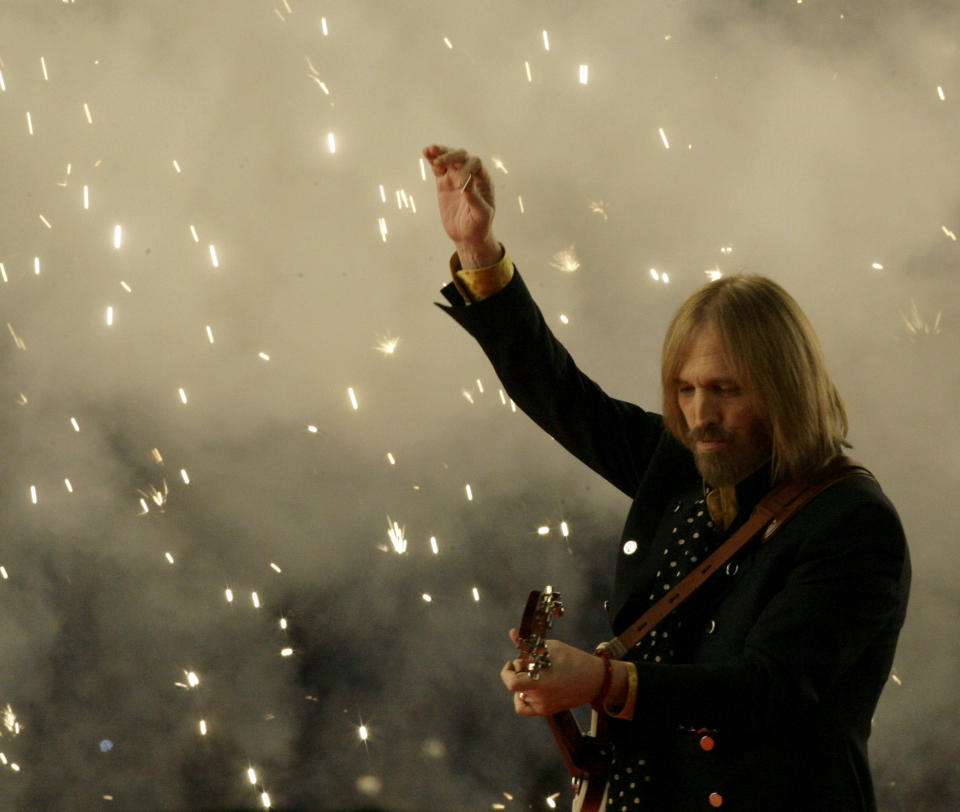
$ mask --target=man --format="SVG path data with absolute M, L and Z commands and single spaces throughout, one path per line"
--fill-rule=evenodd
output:
M 607 716 L 610 734 L 608 810 L 875 810 L 867 752 L 872 714 L 889 673 L 907 602 L 910 563 L 898 514 L 872 478 L 854 475 L 824 489 L 766 543 L 757 537 L 621 660 L 611 660 L 550 640 L 551 667 L 533 682 L 512 659 L 500 673 L 520 716 L 548 715 L 589 702 Z M 798 306 L 779 285 L 757 276 L 721 279 L 695 292 L 679 310 L 666 335 L 662 360 L 663 416 L 608 396 L 580 370 L 550 332 L 506 252 L 493 235 L 494 195 L 491 179 L 477 156 L 433 144 L 423 152 L 435 172 L 441 220 L 456 248 L 445 310 L 477 339 L 514 402 L 560 443 L 633 499 L 620 544 L 609 614 L 613 632 L 618 635 L 735 531 L 772 487 L 823 467 L 846 443 L 846 415 L 812 329 Z

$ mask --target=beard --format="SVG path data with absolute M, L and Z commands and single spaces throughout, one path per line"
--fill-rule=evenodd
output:
M 758 422 L 745 434 L 710 428 L 687 432 L 687 444 L 693 454 L 696 467 L 703 479 L 712 486 L 716 487 L 736 485 L 767 462 L 771 458 L 772 444 L 769 432 Z M 705 451 L 697 448 L 698 440 L 717 440 L 725 442 L 723 446 Z

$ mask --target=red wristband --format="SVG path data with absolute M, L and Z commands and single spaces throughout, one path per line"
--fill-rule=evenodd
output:
M 602 712 L 604 703 L 611 687 L 613 670 L 610 651 L 605 647 L 599 647 L 595 650 L 594 654 L 604 660 L 604 674 L 600 689 L 597 694 L 591 702 L 592 707 L 599 712 Z

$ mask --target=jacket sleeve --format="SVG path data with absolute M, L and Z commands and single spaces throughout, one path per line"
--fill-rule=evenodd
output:
M 775 576 L 758 599 L 759 613 L 746 625 L 743 640 L 736 653 L 691 664 L 637 663 L 638 680 L 636 720 L 657 723 L 747 729 L 773 725 L 826 704 L 840 714 L 849 713 L 868 717 L 887 678 L 906 606 L 910 574 L 909 559 L 901 525 L 893 507 L 881 495 L 881 499 L 855 498 L 840 510 L 814 502 L 805 509 L 806 520 L 793 529 L 806 536 L 793 551 L 783 554 Z M 734 623 L 739 607 L 733 606 L 726 621 L 720 607 L 717 623 Z M 844 488 L 829 498 L 842 500 Z M 781 535 L 770 543 L 785 541 Z
M 515 272 L 513 278 L 503 290 L 481 301 L 466 307 L 451 283 L 443 291 L 451 306 L 439 305 L 477 340 L 492 364 L 507 393 L 522 410 L 569 451 L 629 496 L 633 496 L 663 430 L 660 416 L 605 394 L 598 385 L 580 371 L 569 354 L 551 332 L 519 274 Z

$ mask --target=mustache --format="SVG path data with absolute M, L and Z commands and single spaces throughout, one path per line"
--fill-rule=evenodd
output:
M 691 430 L 687 432 L 687 438 L 689 443 L 694 443 L 698 441 L 727 441 L 731 439 L 731 433 L 717 427 L 708 427 L 710 426 L 699 429 Z

